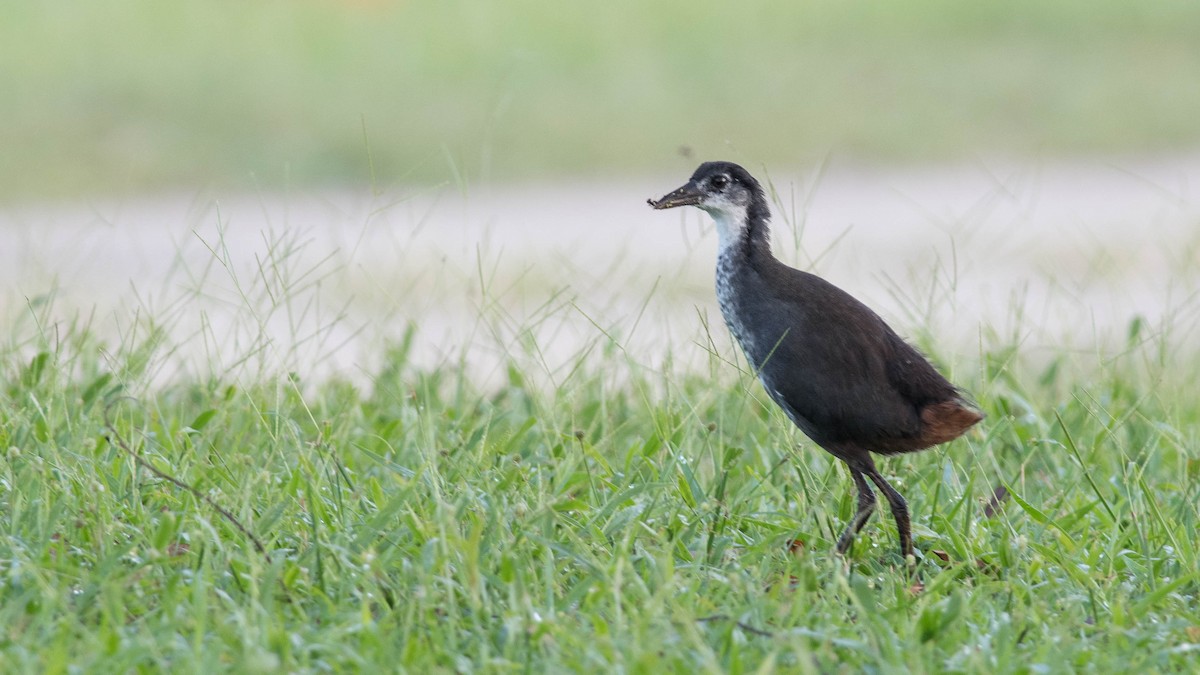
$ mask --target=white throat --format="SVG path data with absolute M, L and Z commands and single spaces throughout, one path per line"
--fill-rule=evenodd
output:
M 722 204 L 720 208 L 705 208 L 715 222 L 719 240 L 719 251 L 723 253 L 744 237 L 747 223 L 747 214 L 745 206 L 730 204 Z

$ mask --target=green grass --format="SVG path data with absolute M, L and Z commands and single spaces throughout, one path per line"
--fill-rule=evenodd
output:
M 649 366 L 598 330 L 565 369 L 548 372 L 535 346 L 508 351 L 501 381 L 485 385 L 455 357 L 434 368 L 413 363 L 414 332 L 390 347 L 368 381 L 308 381 L 304 372 L 175 376 L 162 383 L 156 366 L 175 349 L 161 327 L 143 318 L 117 343 L 107 343 L 84 321 L 57 321 L 51 304 L 35 302 L 11 327 L 0 361 L 0 670 L 7 673 L 186 671 L 641 672 L 1155 672 L 1188 670 L 1200 648 L 1200 458 L 1200 407 L 1194 394 L 1195 348 L 1134 321 L 1124 348 L 1107 353 L 1065 351 L 1031 357 L 1018 341 L 983 332 L 977 357 L 949 360 L 954 379 L 972 391 L 989 416 L 978 434 L 936 450 L 881 463 L 912 505 L 921 590 L 898 565 L 891 519 L 875 515 L 845 563 L 831 555 L 834 539 L 855 506 L 846 471 L 793 429 L 750 377 L 715 355 L 699 367 Z M 984 508 L 998 485 L 1013 495 L 989 516 Z M 498 347 L 481 331 L 462 351 Z
M 751 164 L 809 166 L 827 155 L 875 161 L 916 161 L 1003 156 L 1185 152 L 1200 146 L 1200 88 L 1193 83 L 1200 66 L 1200 5 L 1189 0 L 1131 3 L 1118 0 L 1084 0 L 971 3 L 937 0 L 884 3 L 845 2 L 649 3 L 627 0 L 587 5 L 532 2 L 273 2 L 117 0 L 83 3 L 32 0 L 6 4 L 0 36 L 0 198 L 51 197 L 206 185 L 272 187 L 327 183 L 442 181 L 457 173 L 478 181 L 636 170 L 681 170 L 678 148 L 688 146 L 701 158 L 721 156 Z

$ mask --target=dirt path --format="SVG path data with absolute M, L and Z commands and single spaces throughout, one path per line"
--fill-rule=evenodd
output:
M 373 195 L 344 191 L 281 195 L 175 195 L 82 204 L 0 207 L 0 313 L 19 336 L 32 335 L 37 315 L 48 333 L 72 320 L 88 323 L 116 349 L 136 342 L 140 317 L 154 316 L 179 348 L 160 357 L 159 373 L 237 371 L 265 365 L 359 377 L 375 368 L 384 341 L 397 339 L 411 321 L 420 326 L 414 356 L 425 365 L 465 357 L 494 374 L 508 352 L 520 352 L 540 363 L 551 381 L 570 369 L 579 354 L 615 338 L 633 361 L 653 365 L 669 348 L 677 357 L 703 359 L 700 313 L 714 323 L 713 336 L 727 346 L 710 289 L 716 238 L 701 212 L 654 213 L 643 202 L 681 184 L 692 168 L 682 166 L 678 174 L 616 181 L 543 183 L 464 191 L 448 188 Z M 968 359 L 995 334 L 1033 348 L 1059 348 L 1065 340 L 1083 348 L 1120 339 L 1135 316 L 1156 330 L 1170 324 L 1176 341 L 1196 343 L 1200 298 L 1200 154 L 1156 161 L 986 164 L 894 170 L 832 166 L 823 171 L 771 176 L 784 208 L 776 214 L 775 243 L 780 258 L 816 270 L 879 309 L 903 333 L 920 336 L 927 331 Z

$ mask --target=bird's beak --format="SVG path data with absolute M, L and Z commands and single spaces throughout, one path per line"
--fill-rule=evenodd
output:
M 648 199 L 647 203 L 655 209 L 660 210 L 689 205 L 698 205 L 702 199 L 702 194 L 696 185 L 691 182 L 669 193 L 658 200 Z

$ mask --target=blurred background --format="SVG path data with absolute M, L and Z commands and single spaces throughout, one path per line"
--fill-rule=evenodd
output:
M 155 315 L 202 339 L 209 360 L 229 345 L 310 336 L 334 354 L 375 329 L 388 340 L 419 322 L 433 351 L 466 328 L 490 333 L 507 324 L 513 340 L 564 307 L 584 318 L 580 336 L 601 327 L 628 333 L 648 308 L 694 327 L 696 311 L 711 312 L 712 235 L 700 214 L 653 214 L 641 203 L 681 184 L 700 160 L 740 161 L 775 189 L 780 257 L 817 270 L 876 305 L 911 334 L 957 327 L 969 343 L 984 332 L 1046 326 L 1091 339 L 1138 322 L 1195 325 L 1200 132 L 1200 4 L 1190 0 L 1131 3 L 1115 0 L 846 2 L 473 2 L 104 0 L 86 3 L 32 0 L 6 3 L 0 29 L 0 261 L 6 286 L 0 317 L 83 316 L 123 338 L 130 313 Z
M 917 0 L 910 2 L 614 2 L 586 4 L 522 1 L 373 2 L 369 0 L 277 2 L 111 0 L 81 4 L 34 0 L 7 4 L 0 30 L 0 116 L 0 193 L 7 199 L 157 191 L 199 185 L 281 187 L 553 178 L 674 170 L 681 146 L 702 157 L 735 155 L 772 166 L 807 167 L 828 157 L 902 165 L 981 157 L 1087 157 L 1175 153 L 1200 147 L 1200 6 L 1187 0 L 1132 3 L 1107 0 L 980 2 Z

